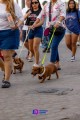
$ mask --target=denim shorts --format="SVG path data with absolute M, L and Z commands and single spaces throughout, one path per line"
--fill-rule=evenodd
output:
M 66 29 L 66 34 L 75 34 L 72 32 L 67 28 Z
M 43 35 L 43 30 L 42 26 L 40 27 L 38 27 L 33 30 L 30 30 L 29 34 L 28 35 L 28 39 L 32 39 L 37 37 L 42 39 Z

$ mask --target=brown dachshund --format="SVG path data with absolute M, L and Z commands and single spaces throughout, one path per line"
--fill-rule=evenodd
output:
M 35 76 L 35 75 L 39 74 L 38 77 L 38 79 L 41 79 L 40 83 L 43 83 L 48 76 L 48 80 L 50 80 L 51 76 L 51 74 L 52 74 L 56 73 L 57 79 L 59 78 L 58 72 L 57 72 L 57 68 L 55 64 L 49 64 L 45 66 L 38 66 L 40 67 L 36 66 L 38 67 L 34 66 L 33 66 L 31 74 Z
M 16 70 L 17 70 L 21 71 L 19 72 L 22 73 L 23 66 L 24 64 L 23 60 L 20 59 L 22 58 L 15 58 L 17 57 L 13 58 L 13 74 L 16 74 Z

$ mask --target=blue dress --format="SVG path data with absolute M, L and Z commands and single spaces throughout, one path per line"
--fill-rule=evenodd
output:
M 67 12 L 66 15 L 66 22 L 65 20 L 66 24 L 66 27 L 72 32 L 76 34 L 80 34 L 80 25 L 79 21 L 80 17 L 80 11 L 77 11 L 73 12 Z

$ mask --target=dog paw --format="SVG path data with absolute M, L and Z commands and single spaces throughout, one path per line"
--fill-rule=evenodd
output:
M 13 72 L 13 74 L 16 74 L 16 72 Z
M 42 77 L 40 76 L 38 76 L 38 79 L 42 79 Z
M 44 83 L 43 79 L 41 82 L 40 80 L 40 83 Z

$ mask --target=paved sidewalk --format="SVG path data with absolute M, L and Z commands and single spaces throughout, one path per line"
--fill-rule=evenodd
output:
M 16 75 L 12 75 L 11 79 L 12 87 L 8 89 L 4 89 L 0 88 L 0 120 L 80 120 L 80 47 L 78 47 L 76 57 L 76 61 L 74 62 L 70 62 L 71 55 L 69 50 L 66 47 L 64 39 L 63 41 L 60 45 L 59 47 L 61 62 L 61 66 L 62 70 L 60 71 L 59 72 L 59 79 L 56 79 L 56 75 L 52 75 L 52 77 L 51 81 L 47 81 L 47 79 L 43 84 L 39 83 L 39 81 L 37 77 L 32 77 L 31 74 L 31 70 L 33 62 L 28 62 L 25 58 L 26 54 L 26 50 L 24 49 L 21 55 L 22 58 L 25 62 L 23 73 L 18 73 L 18 71 Z M 49 61 L 50 53 L 48 53 L 47 56 L 46 61 L 46 65 Z M 3 76 L 2 72 L 0 72 L 0 81 L 1 81 Z M 41 114 L 39 110 L 46 110 L 44 114 Z M 32 113 L 36 111 L 34 111 L 32 110 L 37 109 L 36 114 L 36 115 Z M 41 57 L 43 56 L 42 52 L 42 48 L 40 48 L 41 53 Z M 0 86 L 1 86 L 1 82 L 0 82 Z

